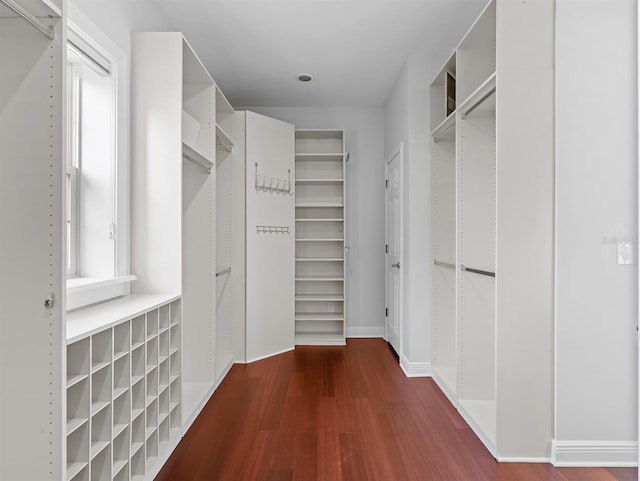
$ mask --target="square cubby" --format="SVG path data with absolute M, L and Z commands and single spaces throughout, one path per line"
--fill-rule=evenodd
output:
M 112 397 L 112 383 L 111 364 L 108 365 L 93 373 L 91 377 L 91 413 L 95 414 L 104 409 L 111 403 Z
M 90 477 L 91 481 L 111 481 L 111 450 L 109 445 L 94 457 L 91 461 L 91 465 L 90 469 L 91 475 Z
M 132 319 L 131 324 L 131 350 L 143 345 L 146 339 L 146 318 L 144 314 Z
M 110 405 L 92 416 L 91 421 L 91 446 L 90 451 L 91 455 L 91 459 L 93 459 L 109 446 L 112 438 L 111 433 L 111 412 Z
M 116 399 L 128 391 L 130 384 L 130 361 L 129 352 L 125 356 L 121 357 L 114 362 L 113 371 L 114 371 L 113 378 L 113 398 Z
M 158 335 L 158 310 L 152 310 L 147 313 L 146 318 L 146 336 L 147 340 L 148 340 Z
M 130 433 L 128 428 L 119 433 L 114 439 L 112 444 L 113 448 L 113 475 L 115 479 L 122 471 L 128 472 L 129 451 L 130 443 Z
M 169 328 L 170 322 L 170 305 L 163 305 L 158 310 L 158 324 L 159 332 L 165 331 Z
M 114 360 L 116 360 L 123 356 L 127 355 L 130 351 L 131 344 L 130 327 L 130 323 L 131 322 L 127 321 L 118 325 L 113 328 L 113 332 Z
M 181 299 L 177 299 L 170 304 L 170 323 L 173 327 L 173 325 L 178 325 L 182 318 L 182 303 Z
M 112 333 L 111 328 L 91 336 L 91 356 L 92 372 L 95 372 L 105 367 L 111 363 L 112 359 Z
M 114 439 L 129 426 L 131 419 L 131 413 L 129 393 L 126 393 L 113 401 L 113 437 Z

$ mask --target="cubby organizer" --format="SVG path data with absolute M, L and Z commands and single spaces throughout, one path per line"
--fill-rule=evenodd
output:
M 132 318 L 89 334 L 85 337 L 73 338 L 67 347 L 67 481 L 131 481 L 144 479 L 154 466 L 159 456 L 169 452 L 181 436 L 180 341 L 181 300 L 177 299 Z
M 295 136 L 296 186 L 296 243 L 295 344 L 329 344 L 342 345 L 345 341 L 345 228 L 344 202 L 345 198 L 345 162 L 348 156 L 345 152 L 344 132 L 340 130 L 296 130 Z

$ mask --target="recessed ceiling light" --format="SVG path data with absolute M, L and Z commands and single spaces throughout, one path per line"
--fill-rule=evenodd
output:
M 311 81 L 312 81 L 313 77 L 311 74 L 307 73 L 299 73 L 296 77 L 297 80 L 303 83 L 307 83 Z

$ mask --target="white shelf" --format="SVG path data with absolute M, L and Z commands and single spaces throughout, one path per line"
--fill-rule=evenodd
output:
M 343 262 L 345 258 L 296 258 L 295 261 L 298 262 Z
M 131 384 L 132 386 L 144 379 L 144 376 L 142 375 L 132 375 L 131 378 Z
M 194 147 L 183 141 L 183 157 L 193 162 L 207 170 L 210 171 L 214 164 L 214 162 L 207 156 L 199 151 Z
M 145 434 L 145 441 L 149 439 L 157 430 L 157 428 L 153 426 L 149 427 L 147 427 Z
M 332 238 L 322 239 L 318 238 L 312 239 L 302 239 L 296 238 L 295 241 L 298 242 L 342 242 L 345 240 L 342 238 Z
M 72 480 L 81 470 L 88 466 L 88 462 L 68 462 L 67 465 L 67 478 L 68 480 Z
M 97 402 L 94 402 L 91 407 L 91 414 L 92 418 L 94 416 L 110 405 L 110 401 L 101 401 Z
M 73 418 L 67 420 L 67 435 L 71 434 L 72 433 L 83 425 L 88 422 L 88 418 Z
M 68 375 L 67 378 L 67 388 L 69 388 L 82 381 L 89 378 L 87 374 L 80 374 L 78 375 Z
M 144 446 L 144 442 L 132 442 L 131 445 L 131 457 L 132 457 Z
M 295 161 L 339 161 L 341 162 L 346 154 L 337 152 L 335 153 L 295 153 Z
M 115 460 L 113 466 L 113 474 L 114 478 L 128 463 L 128 460 Z
M 131 419 L 134 420 L 139 416 L 144 413 L 144 409 L 140 408 L 138 409 L 132 409 Z
M 114 401 L 116 399 L 127 392 L 129 388 L 127 387 L 122 387 L 114 389 L 113 393 L 113 397 Z
M 129 351 L 122 351 L 120 352 L 114 353 L 114 357 L 113 358 L 114 362 L 122 358 L 127 356 L 129 353 Z
M 222 145 L 224 148 L 230 152 L 233 150 L 234 143 L 230 136 L 225 132 L 221 126 L 216 123 L 215 129 L 216 131 L 216 137 L 218 145 Z
M 440 138 L 451 129 L 455 126 L 456 112 L 454 111 L 442 122 L 431 132 L 431 136 L 435 138 Z
M 118 424 L 114 425 L 113 432 L 113 439 L 114 439 L 119 436 L 122 432 L 124 432 L 129 425 L 130 424 L 123 423 L 125 424 Z
M 336 276 L 296 276 L 295 279 L 296 282 L 300 281 L 301 282 L 309 282 L 326 281 L 343 282 L 345 278 Z
M 111 365 L 111 361 L 106 361 L 102 362 L 96 362 L 92 363 L 92 367 L 91 371 L 93 375 L 94 374 L 103 369 Z
M 295 313 L 295 321 L 303 321 L 301 322 L 310 321 L 320 321 L 325 322 L 340 321 L 340 322 L 344 321 L 344 315 L 341 313 Z
M 94 458 L 104 450 L 111 443 L 108 441 L 93 441 L 91 444 L 91 452 L 90 457 L 91 461 Z
M 342 332 L 338 333 L 314 332 L 295 333 L 295 343 L 298 345 L 345 345 L 344 335 Z
M 296 302 L 344 302 L 344 296 L 340 294 L 341 295 L 335 295 L 313 294 L 299 294 L 294 297 Z
M 315 202 L 317 203 L 296 203 L 295 206 L 297 208 L 340 208 L 345 207 L 343 203 L 330 202 L 324 203 L 319 203 Z
M 342 184 L 344 181 L 344 179 L 296 179 L 295 182 L 297 184 L 316 184 L 320 185 L 325 184 Z
M 315 218 L 303 219 L 300 218 L 296 219 L 296 222 L 342 222 L 345 220 L 342 218 Z

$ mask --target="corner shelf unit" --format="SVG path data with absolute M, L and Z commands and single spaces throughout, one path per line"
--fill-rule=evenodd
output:
M 158 460 L 168 455 L 182 436 L 181 407 L 181 336 L 182 302 L 179 297 L 127 319 L 71 337 L 67 345 L 67 411 L 66 415 L 67 481 L 130 481 L 147 477 L 156 473 Z M 80 313 L 76 325 L 89 326 L 87 315 Z
M 433 377 L 497 460 L 549 459 L 553 425 L 552 400 L 553 198 L 553 44 L 553 0 L 526 3 L 491 0 L 431 84 L 432 190 L 432 221 Z
M 300 345 L 345 345 L 345 208 L 345 163 L 347 156 L 345 146 L 344 130 L 295 130 L 295 191 L 296 251 L 295 330 L 295 344 Z

